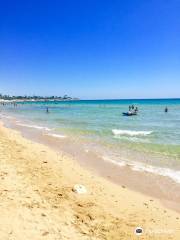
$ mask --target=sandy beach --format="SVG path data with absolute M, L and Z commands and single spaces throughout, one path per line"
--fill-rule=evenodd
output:
M 130 190 L 124 185 L 120 186 L 96 175 L 92 172 L 88 171 L 83 168 L 72 158 L 66 156 L 62 153 L 58 153 L 46 146 L 31 141 L 22 137 L 19 132 L 4 127 L 1 122 L 0 129 L 0 191 L 0 239 L 14 239 L 21 240 L 31 239 L 35 240 L 46 239 L 52 240 L 59 239 L 109 239 L 117 240 L 122 239 L 180 239 L 180 214 L 164 207 L 159 200 Z M 74 184 L 82 184 L 87 188 L 87 193 L 83 194 L 78 194 L 72 191 Z M 141 236 L 136 236 L 135 231 L 136 227 L 140 227 L 144 230 Z

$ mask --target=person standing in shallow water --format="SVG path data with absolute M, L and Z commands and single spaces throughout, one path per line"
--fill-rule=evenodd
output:
M 138 111 L 138 107 L 136 107 L 135 110 L 136 114 Z
M 165 111 L 164 109 L 165 113 L 169 112 L 168 111 L 168 109 L 166 105 Z
M 46 113 L 49 113 L 49 108 L 47 106 L 46 111 Z

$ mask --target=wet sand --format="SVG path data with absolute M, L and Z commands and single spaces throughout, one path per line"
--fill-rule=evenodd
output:
M 1 123 L 0 130 L 0 187 L 1 191 L 0 198 L 0 239 L 34 239 L 79 239 L 139 239 L 180 239 L 180 214 L 163 206 L 159 200 L 131 190 L 124 185 L 120 186 L 108 180 L 96 175 L 93 171 L 88 171 L 80 166 L 72 157 L 68 156 L 61 152 L 56 152 L 49 147 L 41 144 L 36 143 L 21 136 L 20 132 L 3 127 Z M 87 193 L 82 195 L 74 193 L 72 190 L 73 186 L 78 183 L 82 184 L 87 188 Z M 143 234 L 139 237 L 134 234 L 135 228 L 140 225 L 143 229 Z

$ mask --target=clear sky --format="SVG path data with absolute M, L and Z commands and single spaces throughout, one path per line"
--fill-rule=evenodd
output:
M 0 12 L 0 93 L 18 94 L 61 95 L 67 94 L 85 99 L 110 98 L 146 98 L 169 97 L 180 97 L 180 0 L 87 0 L 53 0 L 9 1 L 1 1 Z

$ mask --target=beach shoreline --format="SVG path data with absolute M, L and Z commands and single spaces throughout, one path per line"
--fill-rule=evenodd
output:
M 46 127 L 38 126 L 34 127 L 21 120 L 15 119 L 7 115 L 5 119 L 1 119 L 4 123 L 6 127 L 19 131 L 24 137 L 29 139 L 35 142 L 46 145 L 52 149 L 57 152 L 61 152 L 69 157 L 74 159 L 78 164 L 85 169 L 94 173 L 98 176 L 102 177 L 120 186 L 125 186 L 130 189 L 134 191 L 139 192 L 153 198 L 159 199 L 164 206 L 176 211 L 180 213 L 180 185 L 167 176 L 160 175 L 153 172 L 149 172 L 145 169 L 135 170 L 133 169 L 139 167 L 138 163 L 134 163 L 135 166 L 126 164 L 124 165 L 119 165 L 115 162 L 104 159 L 93 151 L 87 150 L 83 148 L 83 142 L 78 143 L 68 137 L 67 138 L 62 135 L 50 134 L 49 135 L 50 129 Z
M 46 146 L 32 141 L 22 137 L 20 133 L 14 130 L 6 128 L 1 124 L 0 128 L 1 166 L 1 218 L 0 222 L 1 226 L 0 234 L 2 239 L 9 239 L 10 235 L 13 239 L 136 239 L 137 237 L 134 232 L 136 227 L 141 226 L 144 231 L 140 239 L 179 239 L 180 235 L 180 214 L 166 208 L 156 199 L 136 192 L 129 189 L 125 186 L 120 186 L 98 176 L 92 172 L 88 171 L 80 166 L 76 161 L 59 152 L 58 153 Z M 86 188 L 88 192 L 84 195 L 79 195 L 74 193 L 72 189 L 75 184 L 83 184 Z

